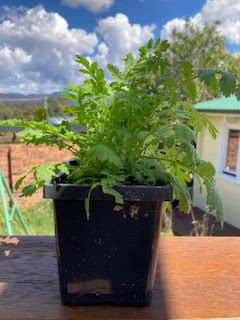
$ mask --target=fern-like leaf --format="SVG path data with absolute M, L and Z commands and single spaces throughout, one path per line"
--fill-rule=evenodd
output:
M 113 79 L 117 80 L 115 81 L 120 81 L 120 82 L 122 81 L 124 76 L 123 75 L 120 71 L 115 65 L 109 64 L 107 66 L 109 72 Z
M 134 57 L 132 53 L 129 53 L 124 60 L 125 64 L 125 74 L 127 74 L 135 65 L 137 60 Z
M 94 160 L 102 162 L 108 162 L 120 168 L 121 166 L 122 168 L 122 163 L 121 159 L 118 155 L 109 145 L 101 143 L 94 145 L 89 151 L 89 155 L 92 160 Z
M 236 80 L 232 73 L 222 71 L 220 74 L 221 74 L 220 84 L 221 90 L 226 97 L 230 96 L 231 94 L 235 93 L 236 87 Z

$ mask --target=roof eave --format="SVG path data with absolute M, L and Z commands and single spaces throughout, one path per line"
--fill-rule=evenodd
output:
M 232 113 L 237 114 L 235 113 L 240 114 L 240 110 L 224 110 L 214 109 L 216 110 L 208 109 L 196 109 L 200 112 L 205 113 L 220 113 L 225 114 L 223 113 L 234 114 Z

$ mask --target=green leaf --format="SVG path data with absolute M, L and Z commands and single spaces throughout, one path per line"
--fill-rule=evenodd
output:
M 155 42 L 154 46 L 153 47 L 154 50 L 159 50 L 161 43 L 161 41 L 159 37 L 158 37 Z
M 64 162 L 56 166 L 57 167 L 57 171 L 59 172 L 63 172 L 67 174 L 68 175 L 70 171 L 69 172 L 70 167 L 72 168 L 68 163 Z M 74 165 L 73 167 L 75 167 Z
M 165 52 L 169 49 L 170 45 L 170 44 L 168 40 L 162 40 L 160 44 L 161 51 L 164 52 Z
M 192 77 L 193 73 L 193 68 L 192 64 L 186 61 L 179 61 L 178 63 L 180 67 L 181 71 L 182 69 L 183 75 L 184 75 L 186 79 L 190 79 Z
M 96 160 L 102 162 L 108 162 L 118 167 L 122 167 L 122 163 L 121 159 L 113 149 L 108 145 L 101 143 L 94 145 L 89 151 L 89 155 L 92 160 Z
M 110 185 L 109 186 L 107 182 L 102 180 L 102 189 L 105 194 L 108 194 L 113 196 L 115 200 L 115 202 L 119 204 L 123 204 L 124 203 L 122 195 L 112 187 Z
M 79 72 L 86 74 L 89 74 L 89 71 L 84 69 L 79 69 Z
M 78 100 L 78 99 L 77 95 L 72 94 L 63 92 L 62 91 L 61 96 L 62 96 L 67 99 L 72 101 L 77 102 Z
M 152 48 L 153 44 L 153 40 L 151 38 L 148 42 L 147 46 L 148 48 Z
M 216 81 L 215 72 L 214 70 L 210 69 L 201 68 L 200 70 L 199 68 L 198 75 L 199 79 L 204 82 L 207 86 L 209 86 L 214 82 Z
M 115 97 L 113 96 L 105 96 L 105 97 L 100 99 L 99 101 L 100 105 L 103 105 L 101 106 L 105 107 L 109 108 L 114 103 Z
M 136 63 L 136 59 L 134 57 L 132 53 L 129 53 L 124 60 L 125 64 L 125 74 L 126 74 L 134 67 Z
M 137 180 L 140 183 L 144 185 L 155 185 L 157 181 L 161 181 L 162 184 L 167 184 L 168 182 L 165 175 L 163 166 L 160 162 L 155 159 L 151 159 L 147 158 L 138 163 L 138 166 L 134 169 L 133 174 L 133 175 Z
M 187 82 L 184 86 L 190 98 L 194 101 L 196 100 L 197 96 L 197 90 L 195 84 L 192 82 Z
M 196 168 L 193 169 L 195 174 L 197 174 L 204 179 L 206 179 L 210 182 L 213 183 L 215 174 L 215 169 L 211 162 L 206 162 L 208 161 L 201 160 Z
M 180 177 L 168 172 L 165 173 L 167 179 L 171 184 L 172 185 L 175 197 L 175 198 L 179 200 L 179 207 L 183 212 L 188 213 L 190 212 L 190 207 L 191 199 L 189 194 L 186 189 L 186 188 L 181 181 Z
M 208 129 L 213 139 L 216 139 L 218 132 L 218 131 L 213 124 L 213 122 L 212 124 L 209 120 L 208 122 Z
M 109 64 L 107 66 L 109 72 L 113 79 L 117 80 L 115 81 L 120 81 L 120 83 L 123 79 L 123 75 L 120 71 L 115 65 Z
M 147 46 L 143 46 L 139 48 L 139 54 L 141 58 L 144 58 L 146 55 L 147 50 Z
M 22 175 L 21 176 L 17 181 L 15 185 L 15 189 L 18 190 L 20 186 L 26 177 L 26 176 L 32 172 L 36 169 L 36 167 L 32 167 L 32 168 L 28 170 Z
M 160 126 L 155 130 L 154 135 L 156 137 L 160 139 L 161 138 L 167 134 L 167 132 L 168 134 L 171 128 L 171 125 L 162 125 L 164 126 Z
M 172 79 L 168 76 L 160 76 L 162 77 L 157 77 L 156 80 L 156 85 L 158 86 L 162 84 L 166 84 L 165 83 L 169 78 Z
M 76 55 L 76 62 L 81 64 L 87 68 L 85 69 L 89 69 L 89 61 L 87 59 L 80 55 Z
M 98 68 L 98 63 L 97 62 L 93 62 L 90 67 L 90 71 L 93 76 L 94 74 Z
M 56 126 L 62 131 L 61 129 L 64 129 L 64 132 L 68 132 L 67 131 L 71 130 L 71 129 L 69 121 L 65 120 L 64 120 L 58 125 Z
M 238 101 L 240 101 L 240 87 L 238 87 L 235 92 L 235 94 L 237 98 Z
M 151 133 L 150 131 L 140 131 L 137 135 L 138 140 L 142 141 L 146 139 Z
M 221 71 L 220 73 L 221 75 L 220 82 L 220 86 L 221 90 L 226 97 L 227 97 L 234 93 L 236 89 L 236 80 L 232 73 L 226 72 Z
M 194 166 L 198 164 L 200 160 L 199 156 L 196 149 L 193 144 L 183 140 L 178 148 L 179 151 L 180 149 L 182 153 L 185 152 L 184 157 L 182 161 L 182 164 L 187 168 L 189 168 L 189 172 L 191 170 L 190 167 L 194 165 Z
M 184 110 L 180 108 L 181 109 L 178 109 L 174 110 L 178 118 L 183 119 L 189 120 L 190 118 L 190 117 Z
M 51 181 L 52 177 L 56 175 L 55 165 L 51 164 L 43 164 L 39 166 L 35 168 L 35 170 L 38 175 L 42 178 L 40 179 L 45 181 L 43 182 L 47 182 Z
M 224 220 L 223 215 L 224 217 L 223 211 L 223 207 L 222 202 L 217 191 L 217 190 L 213 184 L 207 181 L 204 182 L 207 190 L 207 201 L 208 209 L 211 213 L 213 210 L 216 214 L 216 220 L 220 222 L 222 227 L 223 227 Z
M 85 199 L 84 206 L 86 214 L 87 221 L 88 219 L 89 221 L 90 212 L 89 214 L 90 202 L 89 197 L 88 197 Z
M 94 183 L 91 187 L 88 193 L 88 195 L 86 199 L 85 198 L 85 203 L 84 208 L 85 206 L 86 216 L 87 220 L 89 220 L 90 214 L 90 203 L 91 193 L 95 187 L 96 187 L 100 185 L 100 183 Z
M 178 124 L 174 126 L 174 128 L 176 133 L 176 137 L 182 139 L 180 140 L 186 141 L 191 143 L 192 142 L 196 142 L 196 135 L 194 131 L 189 127 L 184 124 Z
M 43 183 L 41 184 L 36 183 L 38 182 L 33 182 L 31 183 L 25 187 L 23 188 L 22 193 L 20 196 L 21 197 L 29 197 L 36 192 L 37 189 L 41 187 Z

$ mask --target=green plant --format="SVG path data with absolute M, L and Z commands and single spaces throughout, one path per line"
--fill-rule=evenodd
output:
M 38 122 L 43 120 L 47 120 L 48 116 L 47 111 L 44 107 L 41 107 L 37 108 L 34 114 L 33 119 L 34 121 L 38 121 Z
M 45 236 L 50 235 L 54 235 L 54 224 L 52 210 L 52 204 L 51 200 L 45 200 L 37 203 L 29 207 L 21 208 L 21 213 L 28 228 L 30 235 L 40 235 Z M 22 227 L 18 219 L 15 217 L 12 221 L 12 226 L 14 235 L 24 235 L 26 234 Z M 7 235 L 7 229 L 5 225 L 4 217 L 2 209 L 0 207 L 0 235 Z
M 77 103 L 77 106 L 70 107 L 69 111 L 77 114 L 76 122 L 82 124 L 85 128 L 85 133 L 78 133 L 71 131 L 69 122 L 63 121 L 59 126 L 55 127 L 45 122 L 27 122 L 17 119 L 1 122 L 1 125 L 9 126 L 14 125 L 25 127 L 25 130 L 19 133 L 25 143 L 57 145 L 59 149 L 66 148 L 71 151 L 78 164 L 74 166 L 69 163 L 63 163 L 55 165 L 47 164 L 33 167 L 18 180 L 15 188 L 18 188 L 28 173 L 33 173 L 35 180 L 21 191 L 24 196 L 29 196 L 45 183 L 49 181 L 60 172 L 65 172 L 64 180 L 57 180 L 60 182 L 78 184 L 90 184 L 93 188 L 98 185 L 102 186 L 103 192 L 114 196 L 116 203 L 123 203 L 122 196 L 113 187 L 117 184 L 133 184 L 156 185 L 170 184 L 173 188 L 175 198 L 180 200 L 180 209 L 186 212 L 190 211 L 190 197 L 186 189 L 192 173 L 207 190 L 207 203 L 210 211 L 215 209 L 217 219 L 222 221 L 222 204 L 214 185 L 215 170 L 211 163 L 200 160 L 195 147 L 197 135 L 204 127 L 208 128 L 213 137 L 216 137 L 216 130 L 206 117 L 198 113 L 192 103 L 196 100 L 197 92 L 194 80 L 198 78 L 214 91 L 220 90 L 227 96 L 235 93 L 239 96 L 239 91 L 236 80 L 232 74 L 218 70 L 214 71 L 210 69 L 196 69 L 189 62 L 183 61 L 175 62 L 181 76 L 177 78 L 171 73 L 172 67 L 165 54 L 169 46 L 169 42 L 158 39 L 155 43 L 151 40 L 144 46 L 139 49 L 139 57 L 135 58 L 130 52 L 124 59 L 125 68 L 122 73 L 115 65 L 108 65 L 108 70 L 114 81 L 108 84 L 105 79 L 103 70 L 99 68 L 97 62 L 90 63 L 87 59 L 78 55 L 76 60 L 81 66 L 80 72 L 88 76 L 81 85 L 69 84 L 62 96 Z M 142 89 L 142 85 L 146 83 L 150 74 L 158 74 L 157 80 L 159 88 L 157 94 L 150 94 Z M 188 99 L 182 100 L 180 90 L 183 86 L 188 95 Z M 86 201 L 86 208 L 88 213 L 88 201 Z

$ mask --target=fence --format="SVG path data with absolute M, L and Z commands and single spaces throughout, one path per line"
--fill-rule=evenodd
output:
M 23 198 L 19 197 L 21 192 L 15 190 L 14 186 L 19 177 L 27 170 L 33 166 L 46 163 L 59 163 L 64 161 L 72 157 L 72 154 L 67 150 L 60 150 L 56 147 L 41 145 L 36 146 L 34 145 L 26 145 L 19 143 L 12 143 L 8 143 L 0 144 L 0 167 L 12 191 L 17 202 L 19 207 L 29 206 L 41 200 L 42 198 L 42 189 L 38 190 L 31 198 Z M 0 127 L 0 132 L 12 132 L 15 138 L 16 133 L 24 129 L 20 127 Z M 78 125 L 72 125 L 72 130 L 77 131 L 83 131 L 83 127 Z M 31 177 L 27 177 L 25 184 L 29 183 L 31 181 Z

